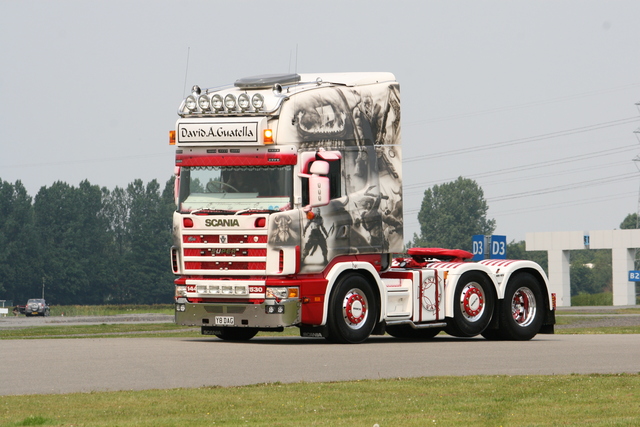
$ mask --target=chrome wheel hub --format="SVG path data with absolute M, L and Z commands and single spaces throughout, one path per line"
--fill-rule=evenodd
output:
M 345 296 L 343 302 L 343 317 L 347 326 L 353 329 L 359 329 L 364 323 L 368 314 L 368 304 L 366 296 L 360 289 L 351 289 Z
M 483 314 L 485 307 L 485 296 L 483 288 L 477 282 L 470 282 L 462 289 L 460 303 L 461 311 L 463 315 L 468 321 L 473 322 L 477 321 Z
M 511 310 L 513 318 L 516 324 L 522 327 L 525 327 L 531 324 L 535 318 L 537 309 L 536 300 L 532 291 L 529 288 L 523 287 L 517 290 L 514 294 L 511 301 Z

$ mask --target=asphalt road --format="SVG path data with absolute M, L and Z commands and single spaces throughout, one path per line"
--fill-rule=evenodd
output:
M 182 387 L 229 386 L 276 382 L 285 383 L 450 375 L 506 375 L 592 373 L 640 373 L 640 335 L 625 335 L 540 335 L 528 342 L 490 342 L 481 338 L 463 339 L 440 336 L 429 342 L 407 342 L 388 337 L 374 337 L 360 345 L 342 345 L 328 344 L 322 339 L 290 337 L 259 337 L 245 343 L 223 342 L 214 337 L 190 338 L 129 338 L 0 340 L 0 395 L 41 394 L 119 390 L 163 389 Z

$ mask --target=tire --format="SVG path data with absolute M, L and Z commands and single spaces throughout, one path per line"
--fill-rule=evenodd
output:
M 486 339 L 492 341 L 499 341 L 503 339 L 500 330 L 496 329 L 486 329 L 480 334 Z
M 443 330 L 439 328 L 425 328 L 415 329 L 408 325 L 393 325 L 386 327 L 386 332 L 390 335 L 396 338 L 409 339 L 423 340 L 432 339 Z
M 223 340 L 228 341 L 247 341 L 254 337 L 259 331 L 255 328 L 248 328 L 245 327 L 241 328 L 207 328 L 212 331 L 213 331 L 213 335 Z M 205 327 L 202 327 L 204 331 Z
M 528 273 L 521 273 L 510 280 L 506 288 L 504 298 L 501 304 L 499 316 L 499 331 L 501 339 L 510 340 L 517 340 L 522 341 L 531 339 L 539 332 L 542 325 L 544 313 L 544 303 L 540 284 L 534 276 Z
M 378 309 L 374 293 L 368 280 L 360 274 L 351 273 L 342 277 L 333 292 L 329 303 L 328 326 L 329 333 L 328 340 L 337 343 L 361 343 L 369 337 L 377 321 L 379 309 Z
M 481 333 L 486 329 L 490 322 L 493 314 L 495 302 L 490 282 L 484 274 L 474 271 L 470 271 L 461 276 L 454 292 L 454 317 L 448 320 L 448 324 L 445 330 L 448 334 L 458 337 L 472 337 Z

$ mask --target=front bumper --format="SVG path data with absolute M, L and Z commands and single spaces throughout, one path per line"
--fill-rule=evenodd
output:
M 282 300 L 278 302 L 271 300 L 258 304 L 218 303 L 190 303 L 180 298 L 175 305 L 175 321 L 177 325 L 194 326 L 221 327 L 246 327 L 262 329 L 272 329 L 297 325 L 300 323 L 300 299 L 294 299 Z M 233 317 L 233 325 L 228 324 L 228 317 Z M 225 324 L 216 322 L 224 318 Z

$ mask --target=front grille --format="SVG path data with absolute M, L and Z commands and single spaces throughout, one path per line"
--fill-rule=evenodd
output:
M 252 249 L 230 248 L 214 248 L 202 249 L 194 248 L 190 249 L 184 248 L 184 256 L 197 257 L 197 256 L 206 257 L 217 257 L 226 256 L 241 257 L 245 256 L 254 257 L 266 257 L 266 249 Z
M 218 234 L 199 234 L 196 229 L 189 235 L 185 229 L 185 233 L 182 237 L 182 252 L 184 267 L 184 274 L 201 275 L 211 275 L 218 276 L 222 273 L 233 276 L 248 275 L 264 275 L 266 271 L 267 245 L 268 237 L 265 230 L 263 234 L 258 234 L 254 231 L 250 234 L 234 231 L 235 235 L 228 231 Z
M 213 270 L 217 271 L 238 270 L 266 270 L 266 262 L 228 262 L 223 261 L 219 262 L 185 262 L 185 268 L 188 270 Z

